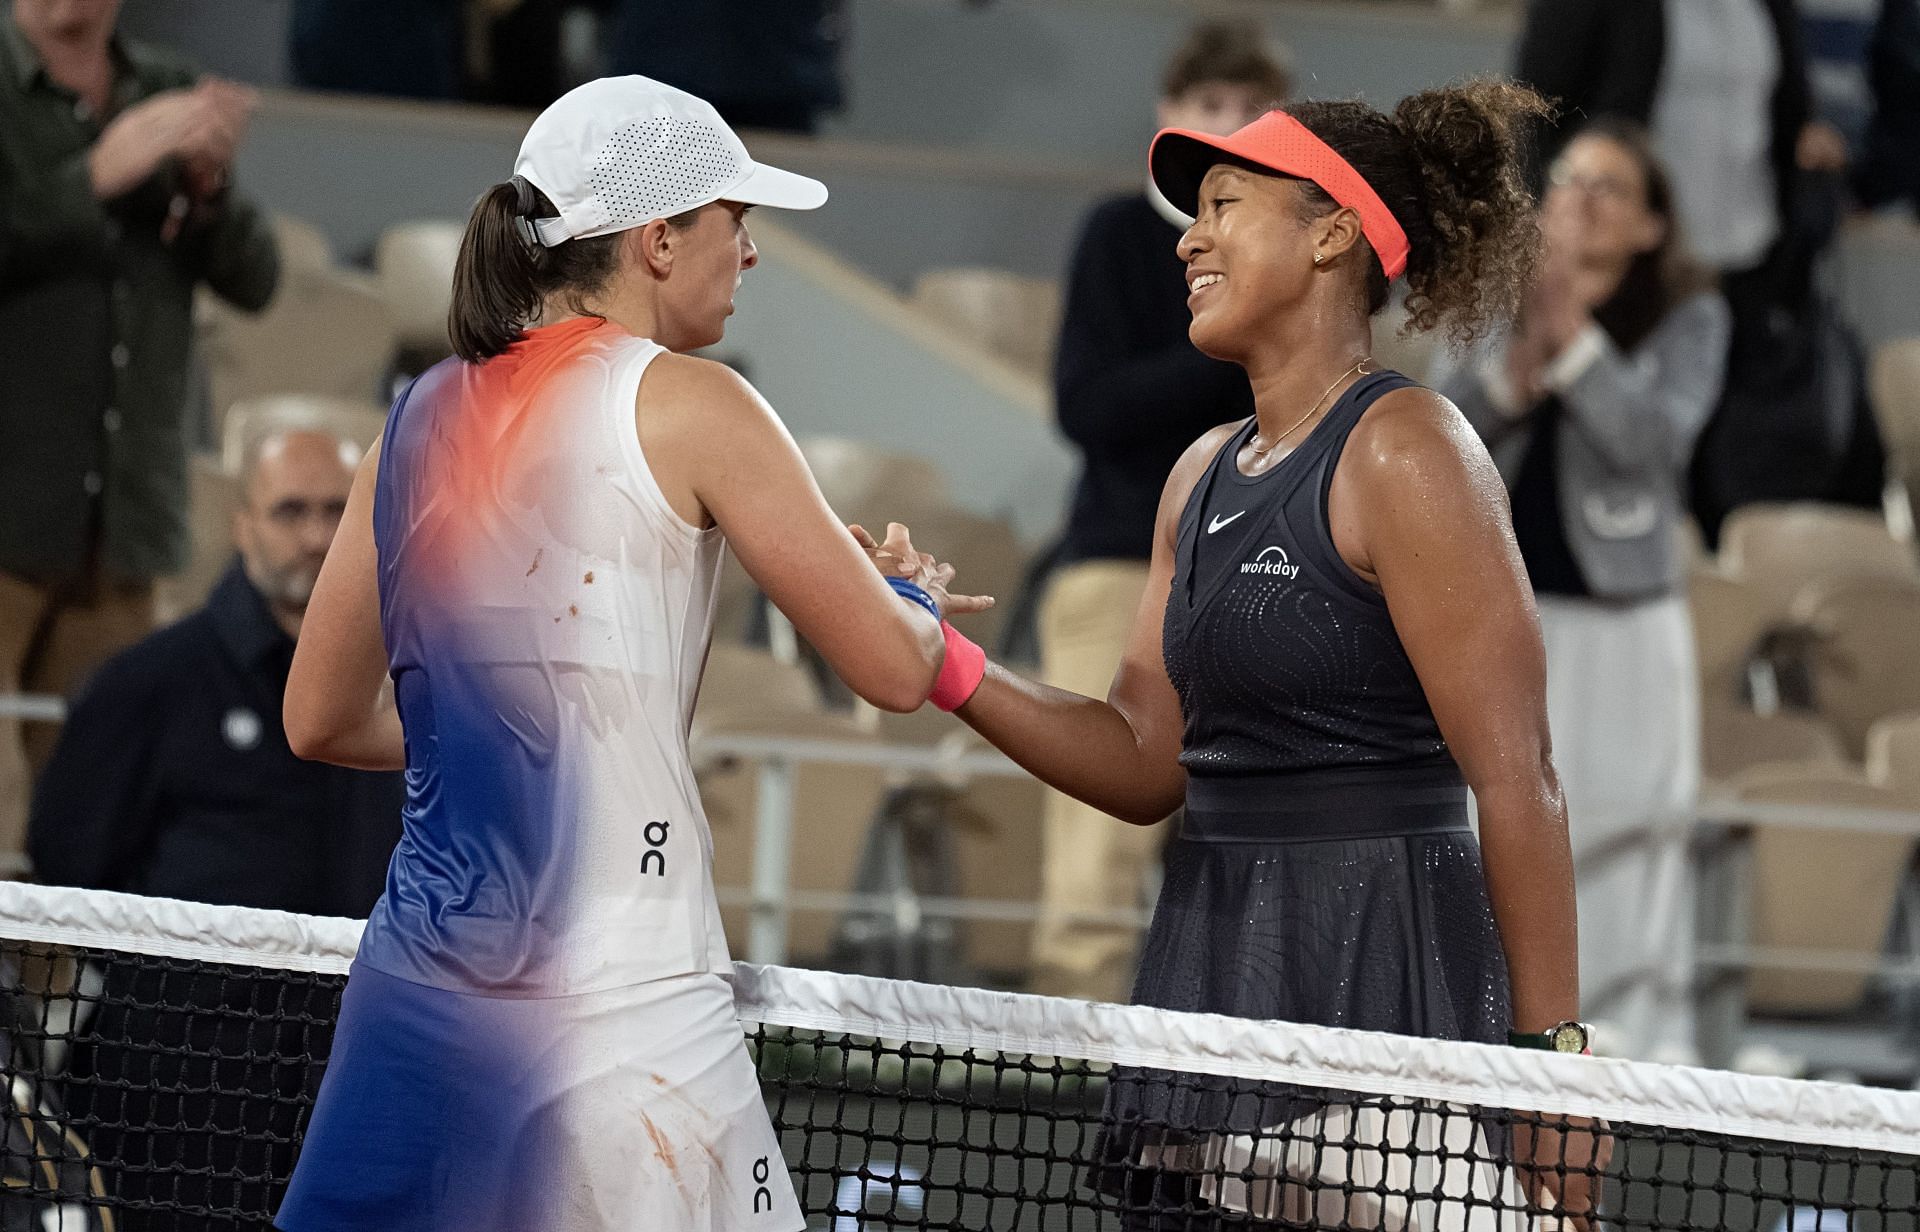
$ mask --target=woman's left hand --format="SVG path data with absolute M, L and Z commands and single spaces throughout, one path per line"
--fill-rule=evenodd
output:
M 1597 1226 L 1598 1185 L 1611 1161 L 1615 1142 L 1605 1120 L 1580 1117 L 1548 1117 L 1518 1112 L 1513 1123 L 1513 1159 L 1527 1187 L 1529 1199 L 1545 1214 L 1559 1217 L 1578 1232 L 1587 1232 Z

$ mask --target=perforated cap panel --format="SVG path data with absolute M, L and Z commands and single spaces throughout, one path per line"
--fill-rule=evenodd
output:
M 743 176 L 748 168 L 735 143 L 700 121 L 671 117 L 650 117 L 624 123 L 613 132 L 589 169 L 589 183 L 606 213 L 606 225 L 625 228 L 677 213 L 715 198 Z

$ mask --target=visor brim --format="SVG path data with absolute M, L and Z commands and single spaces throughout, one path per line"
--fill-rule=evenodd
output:
M 1175 209 L 1191 218 L 1198 215 L 1199 189 L 1207 173 L 1214 165 L 1240 157 L 1220 139 L 1187 130 L 1168 129 L 1158 133 L 1150 147 L 1149 168 L 1151 181 Z
M 816 179 L 755 162 L 744 179 L 724 193 L 721 199 L 755 206 L 796 210 L 812 210 L 824 205 L 829 196 L 827 187 Z

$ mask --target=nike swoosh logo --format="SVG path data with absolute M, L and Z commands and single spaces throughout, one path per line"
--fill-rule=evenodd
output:
M 1244 515 L 1244 510 L 1230 516 L 1222 518 L 1217 516 L 1210 521 L 1207 533 L 1212 534 L 1217 532 Z

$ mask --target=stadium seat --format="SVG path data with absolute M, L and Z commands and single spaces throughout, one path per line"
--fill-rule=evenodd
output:
M 283 276 L 332 271 L 336 264 L 330 241 L 317 226 L 302 219 L 276 211 L 271 215 L 270 223 L 278 248 Z
M 949 783 L 947 810 L 953 842 L 957 894 L 966 898 L 1037 905 L 1041 870 L 1041 815 L 1046 790 L 1033 778 L 983 775 Z M 960 922 L 957 930 L 962 960 L 969 970 L 1001 981 L 1019 983 L 1029 974 L 1033 921 L 1024 919 L 977 919 Z M 906 715 L 883 713 L 876 715 L 876 732 L 889 743 L 939 748 L 948 753 L 992 753 L 991 745 L 959 721 L 929 706 Z
M 1870 377 L 1871 397 L 1882 434 L 1889 448 L 1910 454 L 1920 452 L 1920 337 L 1899 339 L 1880 345 L 1872 359 Z
M 1868 732 L 1867 770 L 1871 780 L 1905 797 L 1913 808 L 1920 809 L 1920 709 L 1879 719 Z
M 1837 579 L 1879 579 L 1920 589 L 1920 564 L 1912 545 L 1893 538 L 1882 515 L 1864 510 L 1807 502 L 1786 504 L 1754 504 L 1734 510 L 1723 525 L 1720 550 L 1721 570 L 1757 589 L 1778 596 L 1795 594 L 1811 583 Z
M 1718 695 L 1702 699 L 1703 777 L 1709 790 L 1724 785 L 1749 769 L 1774 763 L 1791 763 L 1842 766 L 1848 761 L 1841 739 L 1830 723 L 1816 715 L 1784 710 L 1762 715 L 1741 703 Z
M 446 327 L 452 296 L 452 279 L 465 224 L 448 220 L 428 220 L 398 224 L 383 231 L 375 247 L 374 264 L 379 291 L 392 317 L 402 349 L 430 363 L 451 352 Z M 416 362 L 413 370 L 427 365 Z
M 1910 533 L 1915 512 L 1920 510 L 1920 337 L 1898 339 L 1880 346 L 1873 356 L 1870 375 L 1871 397 L 1888 457 L 1889 495 L 1902 504 Z
M 950 505 L 947 478 L 937 465 L 924 457 L 885 450 L 858 441 L 831 437 L 809 437 L 798 443 L 827 501 L 842 520 L 864 524 L 877 538 L 883 538 L 887 521 L 908 522 L 920 510 Z
M 1912 856 L 1915 840 L 1905 835 L 1755 824 L 1751 827 L 1748 858 L 1750 868 L 1747 944 L 1759 947 L 1811 951 L 1854 963 L 1880 960 L 1893 918 L 1896 897 Z M 1732 789 L 1740 801 L 1757 804 L 1892 810 L 1911 808 L 1902 794 L 1872 781 L 1862 769 L 1824 764 L 1757 767 L 1735 778 Z M 1872 976 L 1859 971 L 1757 968 L 1751 971 L 1747 987 L 1748 1012 L 1763 1014 L 1839 1013 L 1854 1009 L 1865 995 Z
M 1730 703 L 1742 698 L 1742 680 L 1764 634 L 1785 614 L 1785 607 L 1766 593 L 1715 570 L 1695 569 L 1689 576 L 1689 603 L 1693 619 L 1699 672 L 1704 698 Z
M 874 743 L 875 736 L 848 716 L 825 711 L 817 684 L 804 666 L 781 662 L 762 649 L 715 643 L 709 656 L 691 732 L 698 785 L 714 840 L 715 885 L 741 892 L 751 887 L 756 817 L 764 758 L 713 755 L 702 751 L 701 742 L 711 736 L 729 735 Z M 843 892 L 851 888 L 858 855 L 887 786 L 886 773 L 875 768 L 812 762 L 799 764 L 792 780 L 791 885 L 794 890 Z M 795 909 L 789 916 L 789 957 L 795 961 L 820 960 L 828 953 L 837 919 L 835 913 Z M 747 955 L 750 914 L 745 904 L 726 905 L 721 912 L 733 953 Z
M 1851 757 L 1864 757 L 1867 733 L 1877 719 L 1920 708 L 1920 587 L 1878 579 L 1829 582 L 1811 587 L 1798 597 L 1791 616 L 1813 639 L 1807 662 L 1815 708 L 1837 728 Z
M 202 291 L 196 310 L 199 339 L 209 378 L 214 437 L 220 439 L 227 408 L 244 399 L 287 393 L 313 393 L 358 400 L 385 400 L 384 384 L 395 355 L 395 336 L 384 303 L 366 279 L 344 272 L 290 270 L 267 309 L 259 315 L 244 314 Z
M 984 268 L 960 268 L 927 271 L 916 280 L 909 300 L 930 316 L 1018 368 L 1035 375 L 1044 375 L 1050 368 L 1060 320 L 1062 295 L 1058 281 Z

